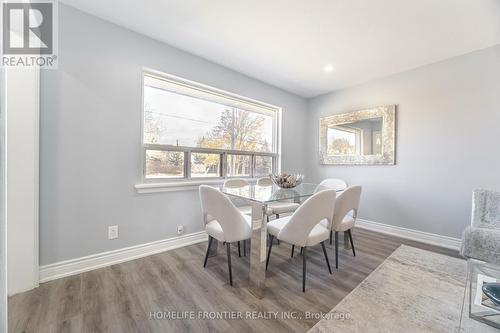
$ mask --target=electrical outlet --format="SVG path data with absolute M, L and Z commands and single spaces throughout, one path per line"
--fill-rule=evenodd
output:
M 180 226 L 177 226 L 177 233 L 178 235 L 182 235 L 184 231 L 184 229 L 182 225 L 178 225 Z
M 115 226 L 108 226 L 108 239 L 110 240 L 119 238 L 118 237 L 118 225 L 113 225 Z

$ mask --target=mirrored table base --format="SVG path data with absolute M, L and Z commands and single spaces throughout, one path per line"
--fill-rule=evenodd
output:
M 266 214 L 267 208 L 267 204 L 262 204 L 252 203 L 252 228 L 250 256 L 249 283 L 249 290 L 256 298 L 263 298 L 265 285 L 265 273 L 266 275 L 265 266 L 266 257 L 267 235 L 267 218 Z

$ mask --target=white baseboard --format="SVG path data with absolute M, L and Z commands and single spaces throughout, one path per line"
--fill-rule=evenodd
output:
M 176 237 L 120 249 L 96 254 L 88 256 L 59 262 L 47 265 L 40 266 L 39 273 L 40 282 L 45 282 L 65 277 L 96 269 L 131 260 L 170 250 L 189 245 L 205 241 L 209 238 L 205 231 L 198 232 Z
M 382 233 L 396 236 L 407 239 L 438 246 L 456 250 L 460 249 L 461 239 L 415 230 L 376 222 L 357 218 L 356 223 L 357 227 Z
M 85 272 L 119 263 L 174 249 L 202 242 L 207 240 L 207 235 L 204 230 L 195 233 L 125 248 L 96 254 L 84 257 L 59 262 L 47 265 L 40 266 L 39 274 L 40 282 L 45 282 Z M 421 242 L 452 249 L 458 250 L 460 246 L 461 240 L 459 239 L 411 229 L 389 225 L 357 218 L 356 224 L 357 227 Z

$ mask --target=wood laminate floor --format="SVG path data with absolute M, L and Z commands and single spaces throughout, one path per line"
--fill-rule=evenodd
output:
M 297 250 L 294 257 L 290 260 L 291 246 L 283 243 L 274 246 L 267 275 L 265 299 L 258 300 L 246 290 L 249 264 L 248 257 L 238 257 L 237 248 L 233 246 L 232 258 L 234 287 L 228 285 L 226 251 L 219 243 L 219 256 L 209 258 L 206 269 L 202 265 L 207 243 L 201 243 L 57 280 L 41 284 L 37 289 L 11 297 L 9 301 L 9 332 L 212 332 L 305 332 L 319 320 L 318 315 L 329 311 L 393 252 L 399 245 L 404 244 L 458 257 L 458 252 L 361 229 L 355 229 L 353 234 L 357 257 L 339 245 L 339 270 L 334 268 L 334 248 L 328 244 L 327 249 L 333 271 L 332 276 L 328 272 L 320 245 L 308 250 L 307 280 L 306 293 L 301 293 L 302 259 Z M 178 315 L 178 319 L 162 319 L 167 315 Z M 199 317 L 215 315 L 226 317 L 212 319 Z M 307 313 L 316 317 L 306 318 Z M 258 318 L 244 319 L 248 316 Z M 192 316 L 197 319 L 185 319 Z

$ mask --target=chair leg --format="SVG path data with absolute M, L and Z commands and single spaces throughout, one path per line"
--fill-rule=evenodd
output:
M 291 258 L 293 258 L 294 254 L 294 249 L 295 245 L 292 244 Z
M 270 242 L 267 256 L 266 263 L 266 272 L 268 267 L 271 251 L 274 239 L 274 236 L 272 235 L 270 235 Z
M 303 269 L 302 286 L 302 291 L 305 292 L 306 274 L 306 247 L 303 247 Z
M 228 268 L 229 274 L 229 279 L 231 287 L 233 285 L 232 280 L 232 273 L 231 260 L 230 243 L 228 242 L 226 243 L 227 251 Z
M 335 231 L 335 257 L 336 263 L 335 261 L 336 269 L 338 269 L 338 233 L 339 232 Z
M 238 254 L 240 258 L 241 256 L 240 241 L 237 242 L 238 248 Z
M 243 240 L 243 255 L 246 256 L 246 240 Z
M 349 237 L 352 250 L 354 256 L 356 256 L 355 249 L 353 244 L 353 240 L 352 236 L 351 229 L 348 230 L 348 235 Z
M 303 247 L 301 247 L 300 252 L 301 256 L 303 253 Z
M 330 237 L 329 240 L 331 246 L 332 244 L 333 236 L 333 232 L 331 229 L 330 233 Z
M 204 260 L 204 264 L 203 267 L 206 267 L 207 262 L 210 249 L 212 243 L 212 239 L 214 239 L 210 236 L 209 235 L 209 239 L 206 255 Z
M 332 274 L 332 273 L 329 261 L 327 254 L 326 248 L 324 242 L 321 242 L 322 247 L 326 261 L 328 268 L 330 274 Z

